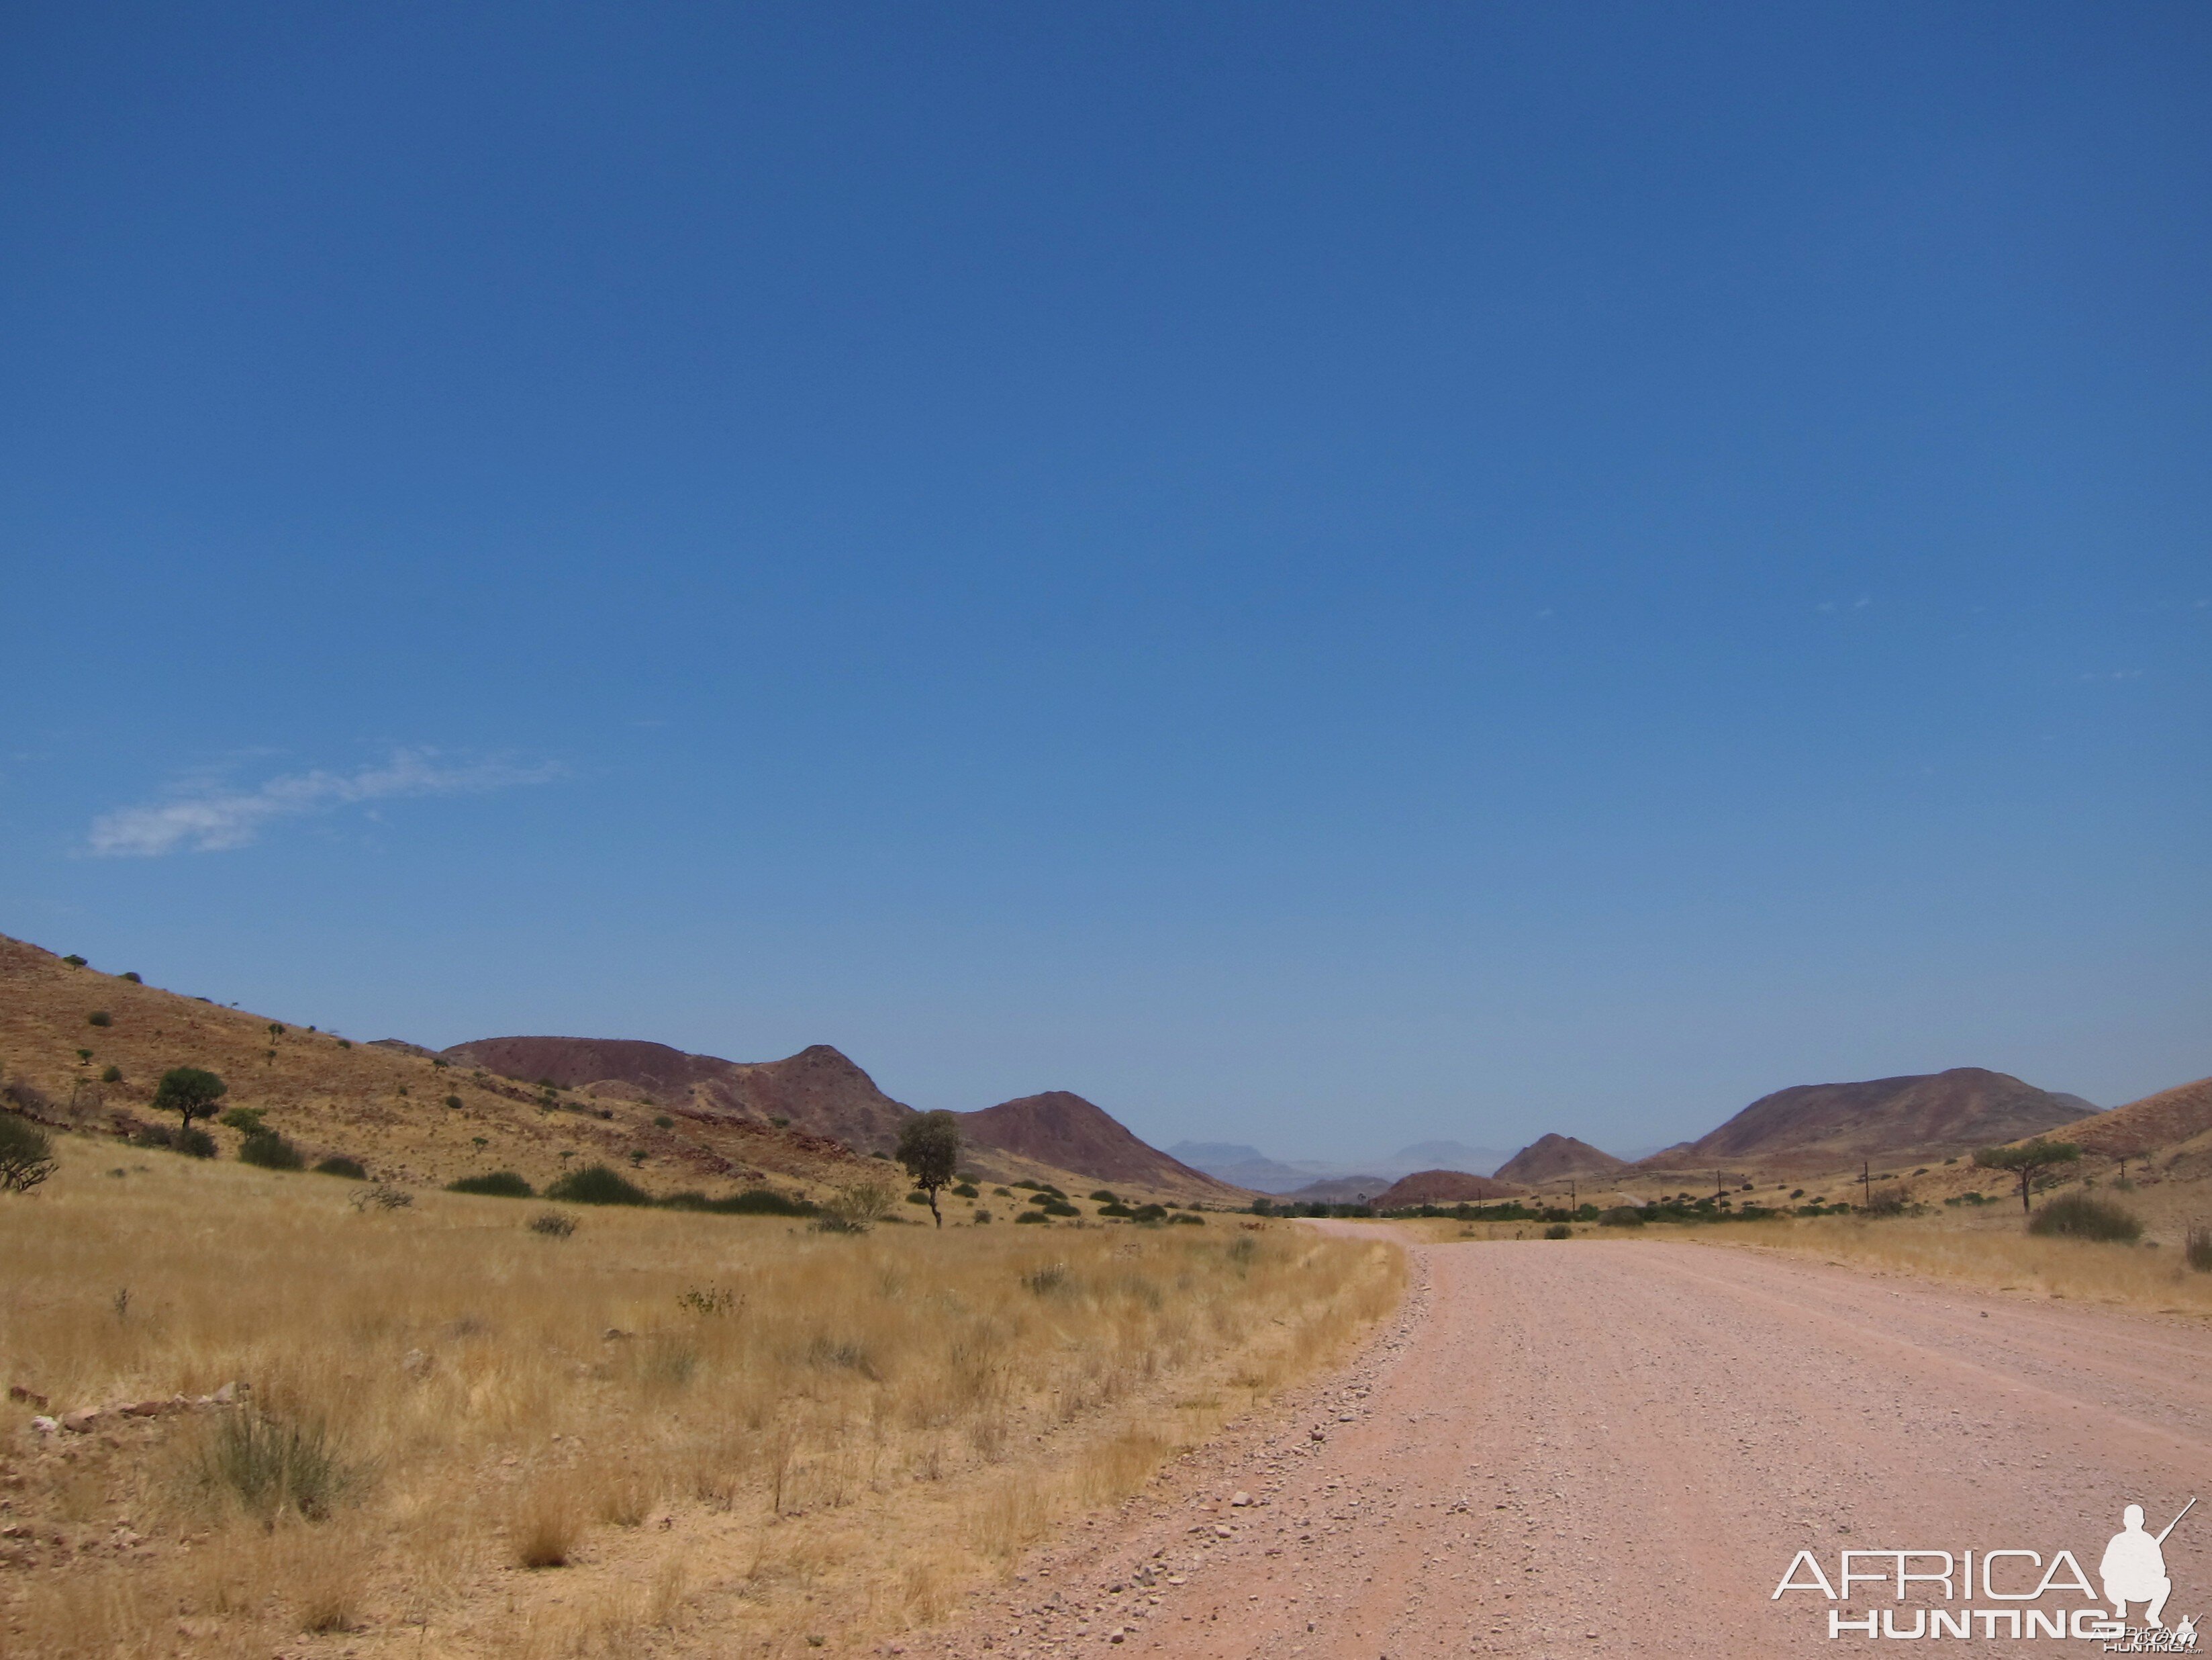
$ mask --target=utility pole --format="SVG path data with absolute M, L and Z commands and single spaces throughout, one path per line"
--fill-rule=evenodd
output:
M 1571 1179 L 1571 1209 L 1578 1209 L 1578 1185 L 1575 1179 Z
M 1716 1184 L 1715 1201 L 1717 1205 L 1723 1196 L 1724 1191 L 1722 1171 L 1716 1169 Z
M 1863 1188 L 1863 1208 L 1870 1208 L 1870 1161 L 1863 1162 L 1862 1184 Z

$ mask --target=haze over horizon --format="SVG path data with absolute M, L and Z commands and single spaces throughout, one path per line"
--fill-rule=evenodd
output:
M 1775 1088 L 1980 1065 L 2111 1105 L 2209 1072 L 2212 550 L 2212 15 L 2190 5 L 1370 10 L 484 7 L 458 15 L 247 5 L 213 15 L 99 3 L 17 14 L 0 61 L 0 200 L 9 230 L 0 524 L 11 661 L 0 695 L 0 931 L 277 1018 L 431 1044 L 529 1032 L 645 1038 L 744 1061 L 832 1043 L 903 1102 L 966 1110 L 1055 1087 L 1093 1099 L 1153 1144 L 1233 1140 L 1281 1158 L 1348 1159 L 1434 1138 L 1510 1149 L 1553 1129 L 1618 1152 L 1696 1135 Z

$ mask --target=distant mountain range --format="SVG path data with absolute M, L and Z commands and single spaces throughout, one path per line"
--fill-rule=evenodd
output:
M 1356 1163 L 1315 1160 L 1278 1160 L 1246 1144 L 1183 1140 L 1169 1148 L 1169 1154 L 1184 1164 L 1236 1186 L 1268 1194 L 1331 1200 L 1378 1193 L 1395 1180 L 1416 1171 L 1443 1168 L 1486 1175 L 1506 1158 L 1503 1152 L 1450 1140 L 1429 1140 L 1402 1148 L 1392 1154 Z

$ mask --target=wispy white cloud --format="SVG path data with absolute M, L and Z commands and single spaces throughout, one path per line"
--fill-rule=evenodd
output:
M 398 798 L 479 794 L 550 781 L 562 775 L 557 764 L 522 765 L 505 760 L 448 761 L 430 749 L 395 750 L 386 761 L 345 774 L 319 769 L 274 777 L 247 789 L 200 779 L 179 786 L 166 800 L 119 809 L 94 818 L 88 835 L 87 848 L 95 855 L 152 857 L 179 851 L 223 851 L 248 846 L 273 821 L 331 812 L 345 806 Z

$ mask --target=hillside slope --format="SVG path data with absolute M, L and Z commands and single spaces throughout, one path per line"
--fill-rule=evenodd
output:
M 1632 1171 L 1634 1166 L 1576 1138 L 1553 1133 L 1545 1135 L 1520 1151 L 1494 1172 L 1498 1182 L 1530 1188 L 1550 1183 L 1583 1181 L 1620 1176 Z
M 2048 1130 L 2081 1117 L 2073 1098 L 2060 1098 L 2009 1075 L 1976 1067 L 1962 1067 L 1928 1075 L 1910 1075 L 1858 1082 L 1792 1086 L 1759 1098 L 1703 1138 L 1652 1156 L 1641 1167 L 1651 1171 L 1695 1168 L 1720 1160 L 1780 1164 L 1841 1164 L 1856 1159 L 1932 1158 L 1959 1154 Z
M 2212 1079 L 2204 1079 L 2153 1094 L 2140 1100 L 2063 1125 L 2055 1132 L 2054 1139 L 2076 1142 L 2089 1154 L 2101 1158 L 2139 1159 L 2178 1148 L 2212 1132 Z
M 194 1065 L 218 1073 L 229 1085 L 222 1106 L 258 1109 L 312 1160 L 333 1153 L 361 1160 L 378 1178 L 429 1185 L 495 1169 L 514 1170 L 540 1187 L 571 1166 L 618 1162 L 649 1189 L 660 1193 L 769 1180 L 814 1192 L 851 1180 L 866 1164 L 830 1139 L 707 1115 L 687 1105 L 586 1098 L 570 1091 L 547 1091 L 404 1045 L 362 1043 L 80 967 L 38 947 L 0 935 L 0 1051 L 10 1104 L 46 1122 L 92 1133 L 130 1135 L 157 1122 L 150 1107 L 158 1077 L 171 1066 Z M 211 1130 L 228 1150 L 238 1134 L 217 1126 Z

